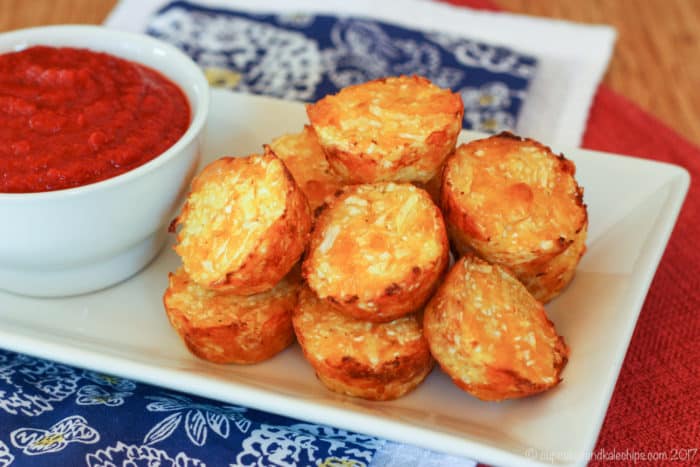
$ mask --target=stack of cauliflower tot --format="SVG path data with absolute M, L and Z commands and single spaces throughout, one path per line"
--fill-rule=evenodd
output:
M 533 140 L 506 133 L 456 146 L 463 116 L 461 97 L 420 77 L 399 76 L 348 87 L 306 107 L 310 123 L 298 134 L 281 136 L 264 147 L 264 153 L 241 157 L 224 157 L 208 165 L 193 182 L 184 208 L 172 225 L 183 266 L 170 276 L 164 302 L 168 318 L 192 353 L 211 362 L 249 364 L 268 359 L 297 340 L 321 382 L 332 391 L 372 400 L 396 399 L 418 386 L 432 370 L 434 359 L 459 387 L 482 400 L 500 400 L 532 395 L 558 385 L 570 351 L 545 314 L 543 304 L 556 296 L 571 280 L 585 246 L 587 214 L 573 163 Z M 457 260 L 448 272 L 450 243 Z

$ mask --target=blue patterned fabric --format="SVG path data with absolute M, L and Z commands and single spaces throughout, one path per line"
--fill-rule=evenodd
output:
M 367 466 L 384 441 L 334 428 L 306 423 L 273 414 L 231 405 L 98 373 L 0 350 L 0 467 L 85 466 L 156 466 L 198 467 L 206 465 L 275 466 L 319 465 L 330 466 Z
M 450 88 L 462 95 L 465 106 L 464 128 L 490 132 L 514 129 L 531 80 L 536 70 L 536 59 L 513 51 L 438 32 L 422 32 L 364 18 L 305 14 L 249 14 L 239 11 L 207 8 L 191 3 L 178 1 L 167 4 L 151 21 L 147 32 L 182 49 L 205 69 L 224 69 L 234 71 L 236 76 L 220 84 L 236 90 L 294 100 L 315 101 L 346 86 L 385 76 L 405 74 L 418 74 L 426 77 L 441 87 Z

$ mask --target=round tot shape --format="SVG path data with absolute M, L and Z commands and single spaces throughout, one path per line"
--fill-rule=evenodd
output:
M 345 187 L 318 217 L 310 241 L 308 253 L 302 267 L 303 274 L 309 286 L 318 296 L 349 316 L 375 322 L 386 322 L 420 309 L 435 289 L 448 263 L 449 248 L 442 215 L 425 191 L 410 184 L 380 183 Z
M 425 308 L 424 329 L 432 354 L 442 368 L 460 388 L 483 400 L 495 401 L 528 396 L 555 387 L 561 380 L 561 373 L 568 359 L 568 348 L 547 317 L 543 305 L 532 296 L 523 285 L 504 268 L 489 263 L 473 255 L 466 255 L 457 261 L 434 296 Z
M 336 173 L 348 183 L 371 183 L 383 181 L 415 182 L 426 182 L 435 176 L 445 158 L 453 149 L 461 130 L 464 110 L 461 97 L 447 89 L 441 89 L 425 78 L 416 76 L 398 76 L 378 79 L 361 84 L 347 87 L 335 95 L 329 95 L 315 103 L 307 106 L 307 114 L 325 151 L 328 162 Z
M 459 254 L 473 252 L 490 262 L 499 264 L 511 269 L 539 300 L 545 302 L 556 296 L 570 281 L 581 256 L 584 252 L 587 226 L 587 211 L 583 199 L 583 191 L 575 180 L 575 164 L 561 156 L 557 156 L 547 147 L 531 139 L 521 138 L 508 133 L 500 134 L 459 146 L 446 162 L 443 170 L 440 200 L 452 244 Z
M 290 345 L 294 340 L 291 318 L 296 305 L 300 282 L 298 270 L 294 270 L 272 289 L 256 295 L 244 296 L 225 294 L 202 288 L 189 278 L 182 267 L 169 275 L 169 286 L 164 295 L 163 300 L 167 316 L 189 350 L 199 358 L 218 363 L 252 364 L 270 358 Z
M 387 323 L 374 323 L 358 320 L 344 315 L 317 298 L 309 288 L 303 288 L 293 318 L 294 329 L 305 356 L 314 369 L 319 380 L 331 391 L 371 400 L 388 400 L 398 398 L 417 387 L 431 371 L 433 363 L 427 344 L 422 332 L 420 316 L 412 314 Z
M 311 226 L 310 210 L 306 199 L 282 161 L 266 146 L 264 155 L 252 155 L 242 158 L 224 157 L 208 165 L 195 179 L 181 214 L 173 223 L 173 228 L 180 226 L 175 250 L 181 256 L 186 273 L 202 287 L 240 295 L 251 295 L 271 289 L 285 276 L 299 259 L 307 243 Z

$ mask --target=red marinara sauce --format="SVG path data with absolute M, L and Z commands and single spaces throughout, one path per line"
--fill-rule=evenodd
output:
M 180 88 L 158 72 L 142 65 L 107 54 L 83 49 L 36 46 L 24 50 L 0 55 L 0 193 L 22 193 L 52 191 L 80 186 L 110 178 L 136 168 L 159 155 L 175 143 L 187 130 L 190 120 L 189 103 Z

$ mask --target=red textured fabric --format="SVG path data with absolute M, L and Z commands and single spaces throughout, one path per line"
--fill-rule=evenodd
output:
M 684 450 L 700 448 L 700 250 L 695 246 L 700 234 L 700 195 L 697 181 L 700 176 L 700 150 L 633 104 L 605 87 L 600 87 L 594 102 L 583 143 L 586 148 L 622 153 L 681 165 L 691 173 L 691 185 L 679 218 L 646 299 L 596 446 L 607 451 L 662 452 L 682 460 L 693 452 Z M 696 452 L 686 465 L 700 465 L 700 452 Z
M 679 218 L 644 304 L 594 452 L 667 453 L 666 461 L 651 462 L 646 465 L 667 465 L 674 456 L 685 465 L 700 465 L 700 446 L 700 249 L 696 247 L 700 239 L 700 190 L 697 182 L 700 177 L 700 150 L 666 126 L 605 86 L 600 86 L 592 106 L 583 143 L 584 148 L 630 155 L 682 165 L 690 172 L 691 185 Z M 448 3 L 476 8 L 499 9 L 489 0 L 452 0 Z M 603 465 L 602 461 L 590 465 Z

